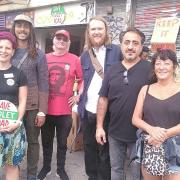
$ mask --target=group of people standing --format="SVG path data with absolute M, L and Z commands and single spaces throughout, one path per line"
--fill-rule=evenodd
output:
M 143 33 L 135 28 L 129 28 L 120 34 L 120 46 L 112 44 L 106 21 L 102 17 L 98 16 L 91 18 L 87 26 L 85 37 L 85 48 L 79 59 L 75 54 L 69 53 L 70 42 L 70 33 L 65 30 L 57 30 L 53 37 L 53 52 L 45 55 L 37 46 L 32 20 L 27 16 L 20 14 L 14 20 L 12 32 L 0 32 L 0 76 L 1 82 L 0 99 L 7 100 L 15 104 L 18 108 L 18 120 L 14 123 L 0 129 L 0 143 L 2 147 L 0 153 L 0 167 L 6 166 L 6 180 L 19 180 L 19 166 L 25 154 L 25 128 L 28 142 L 27 153 L 27 180 L 45 179 L 51 172 L 51 164 L 53 149 L 53 140 L 56 129 L 57 147 L 57 175 L 62 180 L 70 180 L 65 170 L 65 165 L 67 146 L 67 138 L 72 125 L 72 106 L 78 103 L 78 112 L 82 125 L 84 141 L 85 169 L 89 180 L 126 180 L 126 174 L 124 169 L 127 150 L 131 155 L 137 145 L 137 138 L 136 133 L 138 127 L 141 131 L 142 145 L 141 161 L 132 160 L 131 169 L 133 180 L 140 180 L 142 175 L 145 180 L 178 180 L 180 176 L 180 167 L 178 145 L 178 141 L 180 137 L 180 111 L 179 107 L 180 99 L 180 84 L 174 80 L 175 70 L 178 64 L 175 52 L 169 49 L 158 49 L 152 58 L 152 63 L 141 59 L 142 50 L 145 37 Z M 41 133 L 43 153 L 43 167 L 37 174 L 39 154 L 39 145 L 38 138 L 41 128 Z M 74 82 L 78 83 L 79 94 L 73 94 L 73 88 Z

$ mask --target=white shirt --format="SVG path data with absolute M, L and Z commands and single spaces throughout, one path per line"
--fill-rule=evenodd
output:
M 92 113 L 97 113 L 97 105 L 99 96 L 98 94 L 100 90 L 102 83 L 102 79 L 98 74 L 96 71 L 95 72 L 91 81 L 89 88 L 87 92 L 87 99 L 86 106 L 86 110 Z M 99 62 L 103 68 L 103 72 L 104 70 L 104 66 L 106 53 L 106 49 L 105 46 L 101 46 L 97 52 L 97 50 L 93 48 L 94 51 Z

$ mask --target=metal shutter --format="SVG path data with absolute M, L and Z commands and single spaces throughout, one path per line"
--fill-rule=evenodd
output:
M 6 29 L 5 28 L 5 15 L 4 14 L 0 14 L 0 30 Z
M 146 36 L 146 40 L 145 45 L 149 46 L 154 27 L 156 17 L 171 17 L 175 16 L 180 18 L 180 4 L 179 0 L 137 0 L 136 9 L 135 26 L 145 33 Z M 176 41 L 176 45 L 177 55 L 179 59 L 180 57 L 180 30 Z

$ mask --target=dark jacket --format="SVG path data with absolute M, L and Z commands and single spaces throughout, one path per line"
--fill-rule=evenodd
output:
M 78 105 L 78 112 L 82 121 L 84 119 L 85 111 L 85 105 L 87 101 L 87 92 L 92 79 L 95 71 L 94 67 L 92 65 L 88 51 L 84 51 L 81 56 L 81 64 L 83 71 L 84 85 L 84 89 L 82 94 L 80 97 L 80 101 Z M 118 45 L 111 44 L 106 47 L 106 54 L 104 68 L 104 73 L 106 73 L 108 69 L 112 64 L 117 63 L 117 62 L 122 60 L 123 58 L 120 48 Z

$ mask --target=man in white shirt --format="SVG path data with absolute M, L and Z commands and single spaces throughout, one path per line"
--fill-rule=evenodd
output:
M 98 145 L 95 138 L 96 126 L 96 120 L 97 104 L 99 96 L 98 94 L 102 83 L 103 74 L 105 74 L 110 66 L 115 63 L 121 60 L 122 58 L 121 52 L 119 46 L 111 44 L 108 32 L 107 23 L 103 18 L 99 16 L 94 16 L 96 17 L 91 18 L 87 27 L 85 40 L 87 49 L 82 53 L 81 58 L 81 63 L 83 71 L 84 83 L 84 89 L 82 94 L 80 98 L 80 101 L 78 105 L 78 111 L 83 125 L 83 129 L 85 152 L 85 165 L 86 173 L 90 180 L 110 180 L 111 176 L 110 175 L 110 170 L 109 149 L 107 141 L 104 145 Z M 99 64 L 99 66 L 103 73 L 102 76 L 96 71 L 96 67 L 94 66 L 89 53 L 91 50 L 91 58 L 92 56 L 96 57 Z M 106 130 L 108 123 L 108 112 L 107 117 L 104 124 Z

